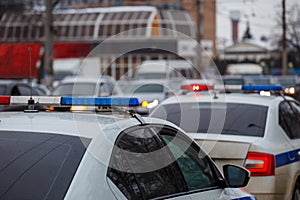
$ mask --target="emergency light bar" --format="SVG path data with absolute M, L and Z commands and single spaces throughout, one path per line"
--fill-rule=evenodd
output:
M 283 88 L 281 86 L 275 85 L 215 85 L 214 88 L 216 90 L 235 90 L 252 91 L 281 91 Z
M 199 84 L 191 84 L 189 85 L 183 85 L 179 88 L 186 90 L 188 90 L 196 92 L 211 90 L 234 90 L 253 91 L 280 91 L 284 89 L 281 86 L 277 85 L 214 85 L 214 86 Z
M 70 106 L 74 105 L 83 106 L 139 106 L 139 102 L 137 98 L 131 98 L 109 97 L 56 97 L 36 96 L 0 96 L 0 105 L 28 105 L 28 100 L 34 100 L 34 104 L 37 105 L 51 105 L 55 106 L 60 105 L 66 105 Z
M 284 89 L 281 86 L 277 85 L 243 85 L 242 88 L 242 90 L 247 91 L 280 91 Z
M 182 85 L 181 84 L 180 89 L 194 91 L 194 92 L 205 91 L 213 89 L 213 86 L 202 84 L 184 84 L 186 85 Z

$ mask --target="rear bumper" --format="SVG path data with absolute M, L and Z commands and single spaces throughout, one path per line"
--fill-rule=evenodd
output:
M 277 177 L 273 176 L 253 177 L 251 177 L 246 189 L 248 191 L 253 195 L 256 196 L 257 200 L 274 200 L 281 199 L 279 200 L 289 199 L 289 194 L 287 194 L 288 188 L 287 176 L 283 176 L 277 175 Z

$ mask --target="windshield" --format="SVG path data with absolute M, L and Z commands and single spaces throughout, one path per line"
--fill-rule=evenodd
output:
M 89 139 L 81 138 L 74 136 L 69 136 L 56 134 L 38 133 L 0 131 L 0 148 L 1 146 L 0 156 L 1 160 L 0 165 L 0 199 L 63 199 L 66 193 L 84 154 L 86 149 L 83 143 L 88 145 L 90 141 Z
M 62 80 L 66 77 L 69 76 L 73 76 L 74 74 L 70 72 L 66 71 L 61 71 L 59 72 L 55 72 L 54 74 L 54 78 L 52 78 L 56 81 Z
M 271 84 L 269 79 L 252 79 L 252 84 L 255 85 L 270 85 Z
M 166 74 L 164 73 L 139 73 L 141 74 L 137 74 L 136 77 L 137 80 L 150 79 L 164 79 L 166 78 Z
M 281 86 L 285 87 L 292 86 L 296 84 L 294 79 L 290 78 L 291 79 L 279 79 L 279 82 Z
M 77 84 L 71 83 L 67 83 L 69 84 L 62 84 L 57 87 L 53 92 L 52 95 L 57 96 L 78 96 L 94 96 L 96 89 L 95 91 L 96 84 L 92 83 L 75 83 Z
M 126 86 L 123 88 L 123 92 L 128 94 L 143 93 L 163 93 L 164 89 L 164 86 L 160 84 L 147 84 L 139 85 L 141 84 L 137 84 L 133 85 L 130 85 Z
M 243 85 L 244 83 L 243 79 L 223 79 L 225 85 Z
M 174 123 L 179 126 L 187 132 L 192 133 L 208 133 L 208 129 L 211 133 L 218 133 L 232 135 L 253 136 L 260 137 L 264 136 L 265 125 L 267 113 L 268 108 L 265 106 L 244 104 L 230 103 L 226 104 L 218 103 L 211 104 L 209 103 L 184 103 L 180 104 L 170 104 L 159 107 L 151 116 L 161 118 L 167 114 L 166 119 Z M 213 124 L 211 124 L 212 108 L 214 113 L 214 114 L 219 112 L 226 113 L 224 125 L 222 129 L 214 129 Z M 221 116 L 219 120 L 218 117 L 222 115 L 220 115 L 213 115 L 217 117 L 212 122 L 220 122 L 224 121 Z M 195 121 L 198 115 L 199 120 Z

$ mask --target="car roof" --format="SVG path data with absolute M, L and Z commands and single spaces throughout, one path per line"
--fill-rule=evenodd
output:
M 95 158 L 106 166 L 109 166 L 110 156 L 115 146 L 115 143 L 121 132 L 129 128 L 140 126 L 143 122 L 136 118 L 120 115 L 108 115 L 92 113 L 48 112 L 31 113 L 17 112 L 0 112 L 0 131 L 7 131 L 25 133 L 51 134 L 59 136 L 65 135 L 81 137 L 83 145 L 86 145 L 87 151 Z M 156 124 L 156 125 L 177 127 L 182 132 L 184 131 L 170 122 L 155 118 L 147 118 L 143 117 L 144 123 L 147 124 Z M 90 142 L 86 143 L 87 140 L 91 140 Z
M 167 104 L 171 104 L 180 102 L 181 103 L 203 102 L 213 102 L 217 103 L 218 102 L 223 103 L 221 102 L 232 103 L 251 104 L 258 105 L 262 105 L 267 106 L 279 103 L 283 100 L 283 98 L 279 96 L 262 96 L 258 94 L 243 94 L 239 93 L 221 94 L 216 94 L 217 98 L 215 98 L 215 95 L 211 92 L 207 92 L 205 93 L 201 93 L 197 94 L 197 93 L 177 96 L 171 97 L 163 102 L 162 101 L 162 105 Z M 284 97 L 287 99 L 292 99 L 294 98 L 288 97 Z
M 69 77 L 67 78 L 62 80 L 60 83 L 95 83 L 106 82 L 106 79 L 88 78 L 90 77 Z
M 105 137 L 111 138 L 113 140 L 117 138 L 120 131 L 133 126 L 139 125 L 142 123 L 135 118 L 119 113 L 107 114 L 101 114 L 90 112 L 42 112 L 33 113 L 19 112 L 0 112 L 0 130 L 13 131 L 28 132 L 49 133 L 67 135 L 91 138 L 92 139 L 104 133 Z M 161 124 L 175 126 L 171 123 L 160 119 L 143 117 L 146 124 Z
M 1 85 L 5 85 L 16 84 L 22 84 L 26 85 L 24 84 L 28 85 L 29 84 L 21 80 L 14 80 L 6 79 L 8 80 L 2 79 L 1 78 L 0 83 Z
M 219 84 L 223 83 L 221 82 L 221 78 L 220 80 L 216 79 L 186 79 L 182 81 L 180 85 L 189 84 L 198 84 L 209 85 L 213 85 L 219 83 Z
M 0 129 L 3 130 L 33 132 L 38 132 L 63 134 L 83 137 L 94 138 L 93 130 L 100 129 L 107 125 L 123 120 L 124 120 L 124 117 L 116 116 L 111 116 L 83 113 L 59 112 L 41 112 L 35 113 L 13 112 L 4 112 L 0 113 L 1 125 Z M 79 126 L 85 127 L 86 131 L 79 131 Z

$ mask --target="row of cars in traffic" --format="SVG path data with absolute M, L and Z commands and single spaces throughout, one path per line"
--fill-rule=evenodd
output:
M 169 199 L 256 199 L 286 199 L 300 199 L 300 106 L 298 100 L 283 95 L 283 88 L 279 86 L 254 85 L 250 86 L 237 84 L 232 88 L 225 85 L 218 86 L 212 81 L 186 80 L 178 89 L 174 89 L 169 82 L 157 80 L 142 80 L 117 82 L 107 75 L 98 80 L 79 77 L 64 79 L 52 92 L 52 96 L 37 96 L 31 92 L 23 98 L 13 94 L 0 97 L 0 103 L 7 108 L 22 105 L 27 108 L 16 112 L 1 112 L 0 132 L 1 156 L 0 173 L 0 199 Z M 74 112 L 54 112 L 50 107 L 70 107 L 77 106 Z M 38 109 L 40 105 L 48 106 L 45 113 Z M 135 112 L 150 115 L 143 117 Z M 91 107 L 96 109 L 81 109 Z

